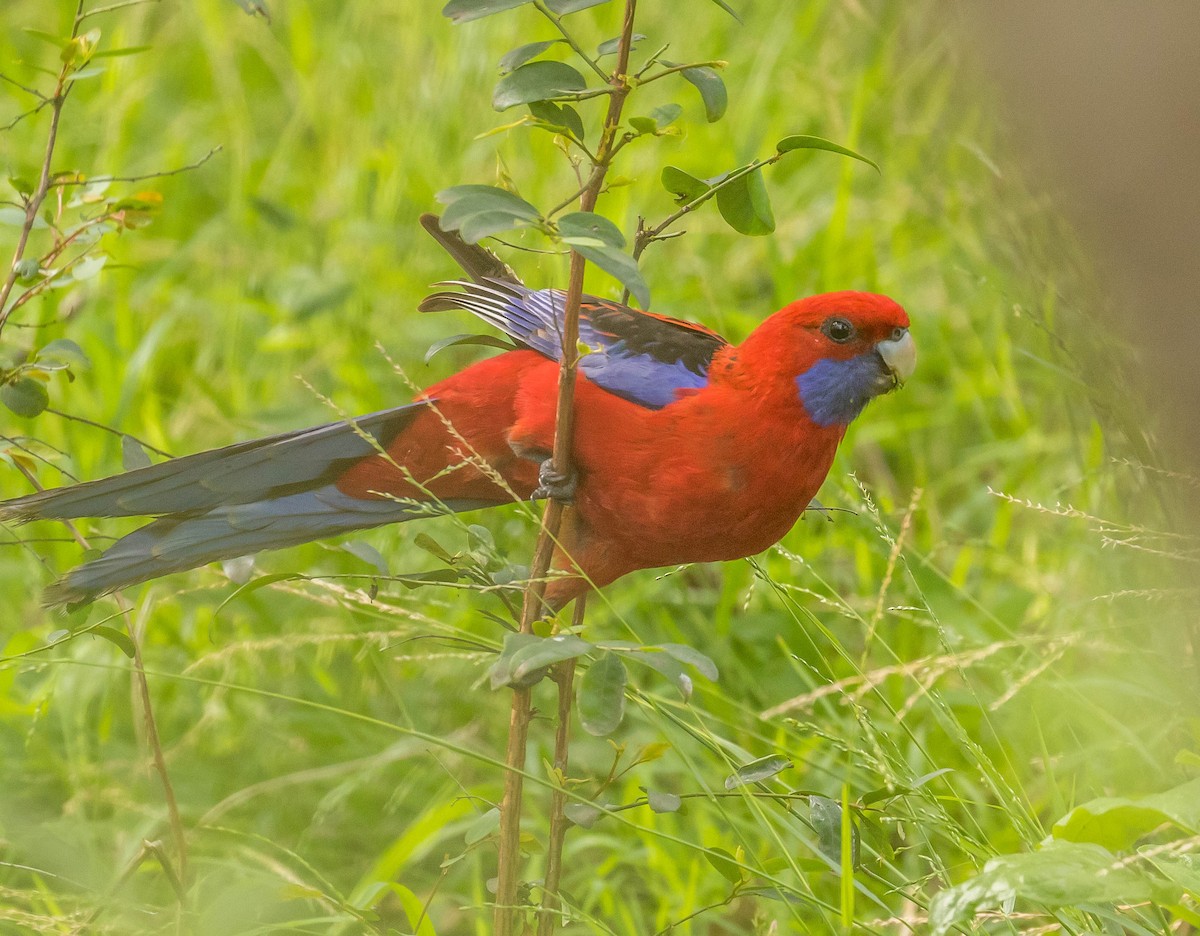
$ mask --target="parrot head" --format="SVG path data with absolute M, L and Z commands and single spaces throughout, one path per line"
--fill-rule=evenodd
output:
M 769 357 L 777 376 L 793 380 L 800 402 L 814 423 L 821 426 L 848 425 L 872 398 L 900 387 L 915 370 L 916 346 L 909 332 L 909 318 L 901 306 L 886 296 L 861 292 L 848 291 L 815 295 L 790 304 L 766 321 L 743 345 L 743 350 Z

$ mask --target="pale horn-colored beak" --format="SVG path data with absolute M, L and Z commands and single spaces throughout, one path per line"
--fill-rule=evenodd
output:
M 876 346 L 877 351 L 894 378 L 895 386 L 901 386 L 912 374 L 915 368 L 916 360 L 916 350 L 915 343 L 907 329 L 901 329 L 902 334 L 897 337 L 878 342 Z

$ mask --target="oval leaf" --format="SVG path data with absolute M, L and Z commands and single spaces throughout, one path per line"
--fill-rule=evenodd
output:
M 573 13 L 581 11 L 608 2 L 608 0 L 546 0 L 547 7 L 553 12 L 560 16 L 564 16 Z
M 605 736 L 612 733 L 620 724 L 624 714 L 625 698 L 624 694 L 627 678 L 626 666 L 616 654 L 607 652 L 586 671 L 581 681 L 579 696 L 579 711 L 581 724 L 588 733 L 597 736 Z
M 40 381 L 27 377 L 23 377 L 0 388 L 0 401 L 16 415 L 27 418 L 35 417 L 45 410 L 50 402 L 46 386 Z
M 718 847 L 705 850 L 704 855 L 711 865 L 729 882 L 736 885 L 742 883 L 742 870 L 739 866 L 733 854 L 725 849 Z
M 450 0 L 442 10 L 442 14 L 456 23 L 462 23 L 492 15 L 527 3 L 530 0 Z
M 726 778 L 724 785 L 727 790 L 731 790 L 737 787 L 766 780 L 791 767 L 791 761 L 779 755 L 770 755 L 751 762 L 741 767 L 733 774 Z
M 560 635 L 544 638 L 522 633 L 511 633 L 506 635 L 503 649 L 500 657 L 489 670 L 490 687 L 497 689 L 503 686 L 523 686 L 530 677 L 538 676 L 539 671 L 552 664 L 587 653 L 594 645 L 572 635 Z
M 786 137 L 779 141 L 776 146 L 778 153 L 785 153 L 799 149 L 818 149 L 840 154 L 865 163 L 881 173 L 880 167 L 871 159 L 855 151 L 820 137 L 800 134 Z
M 614 277 L 636 297 L 643 309 L 650 305 L 650 290 L 642 276 L 635 260 L 629 255 L 618 249 L 607 246 L 594 246 L 592 242 L 583 243 L 584 238 L 562 238 L 568 244 L 586 259 Z
M 680 74 L 700 92 L 705 108 L 707 122 L 719 121 L 726 111 L 728 102 L 727 90 L 723 81 L 715 69 L 708 66 L 698 66 L 684 69 Z
M 693 201 L 708 192 L 711 187 L 708 183 L 676 167 L 667 165 L 662 171 L 660 178 L 663 185 L 675 198 L 677 202 L 684 203 Z
M 132 639 L 125 633 L 107 626 L 100 625 L 90 629 L 89 633 L 106 640 L 115 645 L 125 655 L 132 660 L 135 656 L 136 652 Z
M 569 65 L 560 62 L 540 61 L 523 65 L 502 78 L 497 84 L 493 94 L 493 106 L 495 110 L 502 111 L 514 106 L 539 101 L 549 100 L 586 89 L 586 81 L 581 73 Z
M 455 346 L 472 345 L 491 347 L 507 351 L 513 350 L 517 347 L 511 342 L 495 336 L 489 335 L 459 334 L 435 342 L 427 351 L 423 359 L 426 364 L 437 354 L 444 349 Z
M 573 136 L 576 140 L 583 141 L 585 137 L 585 129 L 581 118 L 577 111 L 568 104 L 559 105 L 548 101 L 538 101 L 528 104 L 532 116 L 539 122 L 534 125 L 540 128 L 561 133 L 565 131 Z
M 557 223 L 558 230 L 564 241 L 572 244 L 572 239 L 590 240 L 621 250 L 625 245 L 625 239 L 619 228 L 610 220 L 594 213 L 578 211 L 562 216 Z
M 676 794 L 645 790 L 649 806 L 656 813 L 662 814 L 676 812 L 681 808 L 682 802 L 681 797 Z
M 716 199 L 721 214 L 728 224 L 740 233 L 753 236 L 767 235 L 775 230 L 775 222 L 761 169 L 741 176 L 718 189 Z
M 125 433 L 121 436 L 122 456 L 122 466 L 125 471 L 130 471 L 142 468 L 149 467 L 152 463 L 150 458 L 138 441 Z
M 710 681 L 717 681 L 720 676 L 716 665 L 709 657 L 692 647 L 676 643 L 666 643 L 659 645 L 659 649 L 675 659 L 693 667 Z
M 502 57 L 499 63 L 500 74 L 506 74 L 535 58 L 556 44 L 564 40 L 558 39 L 531 43 L 520 46 L 512 50 Z
M 464 841 L 466 845 L 470 846 L 484 839 L 498 829 L 500 822 L 500 810 L 494 806 L 469 824 L 464 833 Z

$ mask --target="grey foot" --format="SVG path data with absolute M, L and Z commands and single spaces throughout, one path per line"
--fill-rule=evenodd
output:
M 532 494 L 532 499 L 549 498 L 556 500 L 565 505 L 573 504 L 578 484 L 578 475 L 573 471 L 567 474 L 560 473 L 554 468 L 553 460 L 549 458 L 541 462 L 539 469 L 539 485 Z

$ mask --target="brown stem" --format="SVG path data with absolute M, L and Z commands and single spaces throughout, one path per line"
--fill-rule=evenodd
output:
M 25 215 L 9 270 L 0 290 L 0 331 L 1 333 L 12 311 L 7 305 L 18 275 L 18 265 L 22 259 L 39 212 L 50 188 L 50 178 L 52 161 L 62 109 L 71 88 L 67 81 L 72 69 L 72 63 L 64 63 L 60 70 L 54 92 L 51 98 L 51 120 L 37 187 L 26 203 Z M 78 28 L 78 15 L 70 38 L 75 38 Z
M 538 922 L 538 936 L 552 936 L 562 903 L 558 893 L 561 878 L 562 854 L 567 824 L 564 808 L 567 800 L 565 789 L 556 789 L 552 792 L 546 873 L 543 888 L 542 912 Z M 557 667 L 554 677 L 558 687 L 558 714 L 553 765 L 559 777 L 565 778 L 568 766 L 570 726 L 573 697 L 573 681 L 576 661 L 570 658 Z M 573 623 L 577 632 L 583 626 L 586 600 L 585 594 L 576 600 Z
M 506 760 L 505 790 L 501 806 L 497 885 L 497 902 L 494 917 L 494 936 L 513 936 L 516 915 L 522 782 L 531 707 L 530 688 L 517 688 L 513 692 Z M 565 308 L 553 459 L 555 470 L 564 475 L 570 474 L 573 425 L 573 399 L 578 359 L 578 320 L 585 263 L 583 257 L 573 251 Z M 612 90 L 594 165 L 580 199 L 580 210 L 593 211 L 608 169 L 624 102 L 631 89 L 627 74 L 637 0 L 626 0 L 617 64 L 608 79 Z M 547 503 L 533 559 L 522 612 L 521 632 L 531 633 L 534 619 L 542 613 L 545 584 L 563 512 L 563 505 L 553 498 Z

